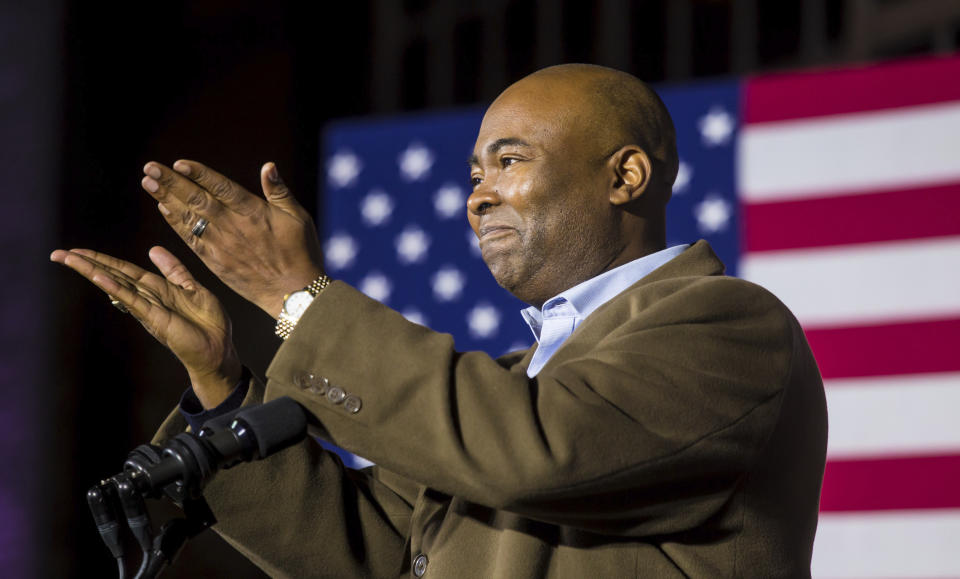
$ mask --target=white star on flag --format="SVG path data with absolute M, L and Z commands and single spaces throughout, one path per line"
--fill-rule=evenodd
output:
M 724 145 L 730 142 L 734 129 L 734 119 L 726 110 L 719 106 L 715 106 L 710 109 L 708 113 L 699 119 L 698 125 L 703 143 L 707 146 L 715 146 Z
M 404 264 L 417 263 L 423 261 L 425 257 L 431 241 L 427 233 L 418 227 L 414 226 L 408 226 L 401 234 L 396 237 L 395 244 L 399 262 Z
M 730 203 L 722 197 L 711 192 L 699 203 L 694 208 L 694 212 L 698 225 L 699 230 L 704 234 L 712 234 L 726 229 L 732 216 L 732 208 Z
M 393 199 L 385 192 L 379 189 L 373 189 L 364 198 L 361 203 L 361 214 L 365 222 L 371 226 L 378 226 L 387 222 L 392 214 L 394 207 Z
M 679 161 L 678 170 L 672 189 L 672 192 L 676 194 L 684 193 L 688 187 L 693 175 L 693 169 L 689 164 L 683 161 Z
M 408 307 L 401 312 L 402 316 L 409 321 L 426 327 L 428 324 L 426 316 L 419 310 L 412 307 Z
M 426 177 L 429 173 L 435 159 L 433 153 L 421 143 L 415 142 L 409 145 L 400 155 L 398 159 L 398 163 L 401 175 L 406 181 L 418 181 Z
M 350 267 L 353 263 L 358 251 L 358 246 L 354 239 L 350 236 L 343 233 L 331 236 L 327 241 L 324 253 L 327 265 L 333 270 L 341 270 Z
M 352 185 L 356 180 L 362 169 L 362 164 L 359 158 L 354 154 L 348 150 L 339 150 L 330 159 L 327 166 L 328 178 L 331 184 L 336 188 L 342 188 Z
M 461 294 L 466 281 L 465 277 L 461 271 L 451 266 L 446 266 L 435 273 L 432 278 L 432 288 L 435 298 L 439 301 L 451 301 L 457 299 Z
M 387 301 L 392 291 L 392 285 L 390 281 L 386 276 L 379 272 L 375 271 L 369 273 L 360 281 L 358 289 L 369 297 L 383 303 Z
M 463 192 L 461 188 L 455 184 L 451 183 L 447 183 L 437 190 L 434 196 L 434 208 L 440 218 L 447 219 L 459 216 L 465 211 L 465 200 Z
M 468 314 L 468 325 L 471 335 L 477 338 L 489 338 L 496 334 L 500 321 L 500 313 L 496 308 L 486 303 L 481 303 L 472 308 Z

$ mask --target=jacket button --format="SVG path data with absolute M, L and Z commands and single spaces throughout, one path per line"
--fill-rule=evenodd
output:
M 339 404 L 345 400 L 346 394 L 343 389 L 337 386 L 333 386 L 327 390 L 326 396 L 329 401 L 334 404 Z
M 324 377 L 320 377 L 313 380 L 310 389 L 311 392 L 316 395 L 321 396 L 325 395 L 329 387 L 329 380 Z
M 416 556 L 413 563 L 413 572 L 416 577 L 421 577 L 425 574 L 428 562 L 426 555 L 421 553 Z
M 315 380 L 315 376 L 310 373 L 302 372 L 304 373 L 299 373 L 294 376 L 294 384 L 299 388 L 304 390 L 310 388 Z
M 353 414 L 357 413 L 361 410 L 362 403 L 360 398 L 354 395 L 347 395 L 343 402 L 345 410 Z

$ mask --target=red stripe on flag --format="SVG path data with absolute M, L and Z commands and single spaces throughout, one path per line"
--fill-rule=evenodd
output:
M 832 70 L 765 76 L 746 80 L 743 123 L 758 123 L 922 105 L 960 99 L 960 56 L 906 61 L 867 66 L 855 69 Z
M 820 511 L 859 511 L 905 509 L 960 508 L 960 455 L 827 461 L 820 506 Z
M 748 203 L 742 207 L 744 227 L 744 246 L 746 251 L 754 252 L 875 242 L 956 235 L 960 232 L 960 182 L 940 186 L 873 193 L 824 196 L 813 199 L 764 203 Z
M 805 333 L 824 379 L 837 378 L 960 371 L 960 356 L 956 347 L 960 342 L 960 318 L 933 321 L 836 328 L 807 329 Z

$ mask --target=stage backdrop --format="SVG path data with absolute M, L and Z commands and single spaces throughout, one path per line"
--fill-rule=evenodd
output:
M 960 406 L 960 58 L 953 57 L 658 88 L 677 124 L 681 166 L 669 212 L 669 244 L 690 243 L 704 237 L 714 246 L 732 274 L 757 282 L 780 296 L 802 322 L 825 379 L 830 420 L 828 458 L 813 565 L 814 577 L 960 577 L 960 421 L 955 417 Z M 454 335 L 459 349 L 482 349 L 494 355 L 529 346 L 534 338 L 519 316 L 522 305 L 497 286 L 482 262 L 464 208 L 469 189 L 467 164 L 483 110 L 468 110 L 390 119 L 347 121 L 329 127 L 324 136 L 323 231 L 329 272 L 419 323 Z

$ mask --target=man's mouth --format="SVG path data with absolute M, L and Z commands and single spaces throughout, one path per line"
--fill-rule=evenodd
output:
M 511 232 L 516 232 L 515 228 L 506 225 L 496 224 L 491 224 L 480 227 L 479 232 L 479 241 L 482 242 L 502 236 Z

